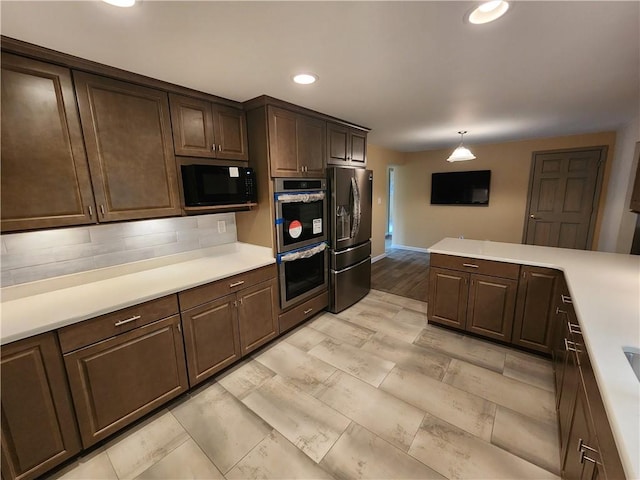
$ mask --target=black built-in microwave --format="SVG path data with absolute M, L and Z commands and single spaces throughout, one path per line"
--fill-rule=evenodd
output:
M 252 168 L 243 167 L 202 165 L 195 164 L 181 166 L 185 206 L 209 206 L 238 204 L 257 203 L 257 194 L 255 174 Z

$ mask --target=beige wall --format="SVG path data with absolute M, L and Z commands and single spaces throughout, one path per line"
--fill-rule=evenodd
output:
M 445 237 L 456 237 L 517 243 L 521 243 L 527 199 L 532 152 L 543 150 L 604 145 L 609 145 L 598 217 L 594 239 L 598 237 L 610 167 L 616 136 L 615 132 L 601 133 L 519 141 L 499 144 L 478 145 L 468 144 L 478 159 L 467 162 L 447 163 L 446 159 L 454 146 L 448 149 L 402 154 L 399 159 L 404 159 L 404 165 L 395 170 L 395 202 L 393 243 L 410 247 L 427 248 Z M 445 206 L 430 206 L 431 174 L 435 172 L 478 170 L 490 169 L 492 173 L 489 207 Z
M 630 253 L 636 222 L 638 215 L 628 209 L 633 187 L 637 165 L 636 148 L 636 142 L 640 142 L 640 115 L 627 125 L 618 131 L 616 141 L 616 151 L 612 161 L 611 175 L 609 181 L 609 187 L 606 195 L 604 215 L 597 250 L 620 253 Z
M 367 168 L 373 170 L 374 179 L 373 184 L 372 236 L 372 258 L 384 254 L 385 248 L 384 242 L 387 226 L 388 180 L 388 166 L 401 165 L 405 154 L 374 145 L 368 143 L 367 148 Z

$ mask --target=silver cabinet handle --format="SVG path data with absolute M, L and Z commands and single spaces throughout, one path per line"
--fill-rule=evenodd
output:
M 306 315 L 314 310 L 312 309 L 314 308 L 310 308 L 308 309 L 303 311 L 303 314 Z
M 567 322 L 568 327 L 568 331 L 571 333 L 583 335 L 582 334 L 580 325 L 571 323 L 572 322 Z
M 578 349 L 579 344 L 575 342 L 569 340 L 565 338 L 564 340 L 565 346 L 566 351 L 569 351 L 577 353 L 581 353 L 581 350 Z
M 104 216 L 105 214 L 105 210 L 104 205 L 101 204 L 100 207 L 101 214 Z
M 222 145 L 218 145 L 218 151 L 221 152 L 222 152 L 223 148 L 222 150 Z
M 246 282 L 244 281 L 240 281 L 236 282 L 229 284 L 230 289 L 231 288 L 242 285 Z
M 587 451 L 597 454 L 599 453 L 597 450 L 585 444 L 582 438 L 580 438 L 578 443 L 578 447 L 577 451 L 580 452 L 580 460 L 579 458 L 580 463 L 584 463 L 585 460 L 595 464 L 599 464 L 597 460 L 586 455 Z
M 215 153 L 216 149 L 216 145 L 214 144 L 212 144 L 212 151 L 214 151 Z
M 571 297 L 563 294 L 562 293 L 561 298 L 563 303 L 566 304 L 572 304 L 572 300 Z
M 88 206 L 88 211 L 90 218 L 93 218 L 93 210 L 91 205 Z
M 479 268 L 479 266 L 474 264 L 463 263 L 463 266 L 466 267 L 475 268 Z
M 120 326 L 137 320 L 141 318 L 141 316 L 140 315 L 136 315 L 124 320 L 121 320 L 115 323 L 114 326 Z
M 565 314 L 569 313 L 565 310 L 561 309 L 558 307 L 557 306 L 555 312 L 557 316 L 559 314 L 561 314 L 559 313 Z

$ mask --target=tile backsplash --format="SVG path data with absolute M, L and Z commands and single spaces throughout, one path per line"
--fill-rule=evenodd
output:
M 0 257 L 1 283 L 3 287 L 137 261 L 160 257 L 237 241 L 235 213 L 225 213 L 190 217 L 171 218 L 28 232 L 2 235 Z

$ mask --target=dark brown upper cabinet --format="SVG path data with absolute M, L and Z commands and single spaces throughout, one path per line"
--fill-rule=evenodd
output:
M 325 140 L 326 122 L 322 120 L 274 106 L 268 106 L 268 113 L 269 154 L 272 177 L 296 177 L 315 176 L 324 177 Z
M 349 165 L 362 167 L 366 165 L 366 143 L 367 135 L 366 131 L 343 125 L 327 122 L 327 148 L 328 152 L 327 163 L 334 165 Z
M 175 160 L 173 150 L 168 97 L 166 92 L 96 75 L 74 71 L 73 75 L 96 203 L 100 222 L 163 217 L 181 215 Z
M 169 94 L 175 154 L 179 156 L 185 156 L 243 161 L 248 161 L 248 151 L 246 127 L 246 117 L 244 111 L 229 106 L 212 103 L 207 101 L 177 94 Z
M 2 52 L 2 63 L 1 156 L 2 160 L 1 193 L 2 214 L 1 227 L 3 232 L 84 224 L 96 222 L 94 200 L 70 71 L 69 69 Z

